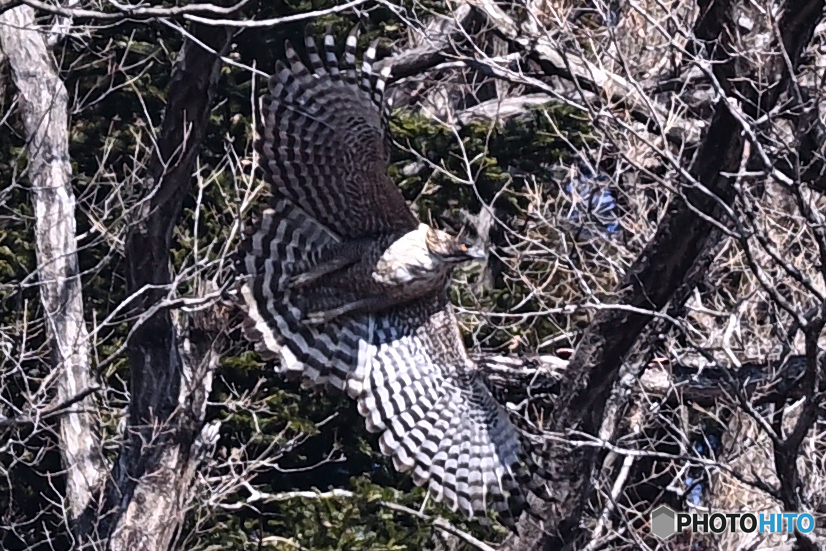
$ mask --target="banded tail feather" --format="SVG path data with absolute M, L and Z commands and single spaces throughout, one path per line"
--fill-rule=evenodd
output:
M 359 350 L 370 332 L 360 320 L 343 318 L 325 326 L 315 326 L 304 324 L 305 310 L 300 303 L 300 296 L 288 287 L 291 278 L 312 267 L 325 249 L 339 243 L 338 238 L 289 201 L 280 200 L 264 211 L 257 230 L 246 242 L 246 252 L 241 259 L 240 272 L 247 274 L 241 292 L 255 334 L 260 335 L 265 347 L 281 355 L 280 371 L 300 374 L 305 380 L 317 385 L 327 384 L 340 390 L 344 389 L 348 375 L 357 368 L 364 355 Z

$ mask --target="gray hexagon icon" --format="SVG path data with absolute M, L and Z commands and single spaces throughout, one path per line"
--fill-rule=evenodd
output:
M 655 535 L 662 539 L 666 539 L 676 532 L 676 512 L 666 506 L 660 506 L 651 513 L 651 532 Z

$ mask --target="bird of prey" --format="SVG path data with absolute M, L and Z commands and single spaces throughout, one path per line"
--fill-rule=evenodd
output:
M 384 90 L 390 68 L 374 73 L 375 44 L 366 51 L 360 72 L 355 69 L 357 33 L 349 34 L 342 59 L 338 58 L 333 36 L 325 36 L 321 54 L 313 37 L 305 38 L 308 67 L 288 42 L 286 46 L 287 65 L 279 61 L 263 98 L 257 148 L 264 175 L 271 185 L 272 199 L 241 248 L 239 266 L 243 282 L 241 290 L 248 314 L 247 331 L 265 349 L 280 355 L 279 371 L 299 375 L 306 386 L 333 386 L 355 399 L 370 431 L 381 432 L 380 447 L 400 471 L 411 470 L 414 483 L 426 486 L 430 496 L 471 517 L 484 517 L 487 510 L 498 512 L 500 521 L 511 526 L 526 506 L 526 491 L 537 492 L 536 469 L 524 435 L 514 426 L 507 411 L 495 399 L 478 368 L 466 352 L 447 294 L 451 269 L 484 253 L 457 237 L 419 222 L 387 174 L 389 158 Z

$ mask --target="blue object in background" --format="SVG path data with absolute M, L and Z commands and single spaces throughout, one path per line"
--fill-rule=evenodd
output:
M 685 497 L 687 505 L 698 507 L 702 505 L 702 498 L 707 482 L 707 474 L 702 467 L 694 467 L 689 469 L 689 473 L 686 477 L 686 481 L 687 493 Z M 717 434 L 707 432 L 696 436 L 693 445 L 694 451 L 701 457 L 712 459 L 716 456 L 720 448 L 720 440 Z
M 575 168 L 575 173 L 571 178 L 570 182 L 565 186 L 565 190 L 571 203 L 571 207 L 566 217 L 576 228 L 578 237 L 593 237 L 596 233 L 616 234 L 620 230 L 618 209 L 614 193 L 610 188 L 611 180 L 606 174 L 602 173 L 595 175 L 587 165 L 577 164 Z

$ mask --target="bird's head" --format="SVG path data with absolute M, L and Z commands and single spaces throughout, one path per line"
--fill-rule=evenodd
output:
M 464 228 L 455 236 L 441 230 L 432 228 L 428 228 L 425 237 L 425 242 L 430 253 L 440 258 L 445 262 L 455 264 L 475 260 L 481 260 L 485 258 L 486 254 L 484 248 L 477 245 L 473 245 L 466 235 Z

